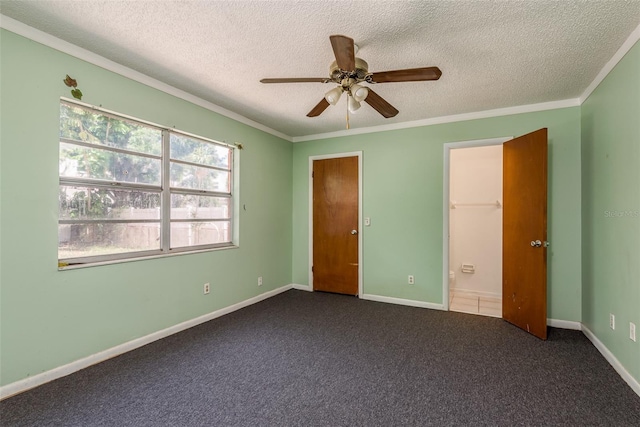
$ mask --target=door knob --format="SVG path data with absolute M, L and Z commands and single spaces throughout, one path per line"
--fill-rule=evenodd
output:
M 358 233 L 358 231 L 354 229 L 352 231 L 351 229 L 351 234 L 353 235 L 357 235 Z
M 539 240 L 534 240 L 536 241 L 531 241 L 531 243 L 530 243 L 532 247 L 540 247 L 542 246 L 542 242 Z

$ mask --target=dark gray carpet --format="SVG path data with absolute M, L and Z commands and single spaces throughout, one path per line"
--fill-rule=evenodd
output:
M 640 399 L 580 332 L 551 329 L 547 343 L 529 335 L 499 319 L 377 303 L 339 295 L 291 291 L 0 402 L 2 426 L 382 426 L 413 425 L 568 426 L 640 426 Z

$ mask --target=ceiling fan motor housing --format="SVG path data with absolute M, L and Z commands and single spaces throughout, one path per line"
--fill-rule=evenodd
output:
M 337 61 L 333 61 L 330 67 L 330 79 L 337 83 L 341 83 L 345 78 L 349 78 L 354 79 L 358 81 L 364 81 L 368 73 L 368 63 L 362 59 L 355 57 L 355 70 L 342 70 L 337 66 Z

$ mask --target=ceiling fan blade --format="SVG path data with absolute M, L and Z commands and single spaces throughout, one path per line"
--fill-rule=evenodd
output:
M 423 68 L 406 69 L 372 73 L 371 78 L 371 83 L 400 82 L 425 81 L 438 80 L 442 74 L 441 70 L 437 67 L 425 67 Z
M 330 105 L 328 101 L 324 98 L 322 98 L 322 99 L 307 115 L 307 117 L 316 117 L 318 116 Z
M 394 117 L 400 112 L 370 88 L 368 88 L 368 94 L 365 100 L 368 104 L 386 118 Z
M 327 78 L 266 78 L 259 81 L 262 83 L 308 83 L 306 82 L 313 83 L 326 83 L 331 80 Z
M 355 71 L 355 56 L 354 39 L 341 35 L 331 35 L 330 39 L 338 67 L 344 71 Z

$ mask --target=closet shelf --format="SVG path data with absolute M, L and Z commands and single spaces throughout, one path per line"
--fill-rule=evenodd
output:
M 499 209 L 502 208 L 502 204 L 500 200 L 495 200 L 494 202 L 478 203 L 461 203 L 451 200 L 450 203 L 450 207 L 451 209 L 455 209 L 458 207 L 495 207 Z

